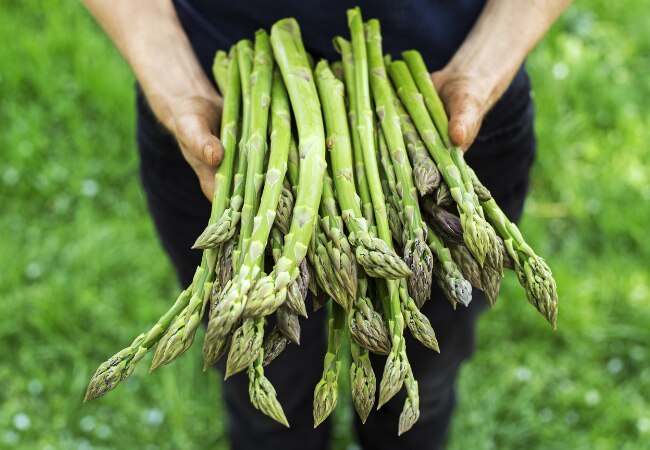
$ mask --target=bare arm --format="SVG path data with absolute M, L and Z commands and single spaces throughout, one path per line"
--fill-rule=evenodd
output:
M 222 148 L 217 136 L 220 123 L 222 101 L 212 86 L 199 64 L 182 27 L 170 0 L 84 0 L 84 4 L 110 37 L 131 66 L 155 115 L 168 130 L 176 137 L 185 158 L 198 176 L 203 192 L 208 198 L 212 198 L 214 173 L 222 157 Z
M 454 144 L 466 149 L 471 145 L 479 131 L 484 116 L 505 91 L 526 57 L 552 25 L 566 7 L 570 4 L 572 0 L 489 0 L 474 27 L 457 52 L 445 68 L 432 74 L 433 80 L 441 96 L 450 118 L 449 133 Z

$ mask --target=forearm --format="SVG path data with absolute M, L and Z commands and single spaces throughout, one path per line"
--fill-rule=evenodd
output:
M 570 4 L 572 0 L 489 0 L 472 30 L 445 69 L 445 71 L 462 73 L 484 81 L 484 88 L 490 90 L 487 98 L 488 108 L 500 97 L 512 80 L 524 60 L 565 8 Z
M 170 0 L 84 0 L 84 4 L 104 29 L 131 66 L 156 116 L 169 130 L 176 134 L 172 106 L 186 98 L 199 97 L 218 103 L 220 99 L 199 64 L 177 17 Z

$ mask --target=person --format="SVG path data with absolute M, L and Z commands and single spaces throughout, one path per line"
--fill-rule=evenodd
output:
M 268 29 L 280 18 L 292 16 L 300 23 L 306 48 L 316 58 L 338 59 L 330 42 L 334 35 L 348 36 L 346 10 L 355 5 L 348 1 L 286 0 L 268 1 L 186 0 L 85 0 L 85 4 L 130 64 L 136 76 L 137 140 L 140 156 L 140 173 L 149 207 L 164 249 L 170 256 L 183 286 L 189 285 L 201 253 L 189 249 L 207 222 L 213 190 L 213 176 L 223 154 L 218 135 L 222 101 L 209 74 L 215 51 L 228 48 L 241 38 L 252 38 L 258 28 Z M 530 80 L 522 66 L 526 57 L 571 0 L 488 0 L 426 1 L 356 0 L 366 18 L 380 18 L 385 53 L 398 57 L 401 51 L 414 48 L 422 52 L 450 118 L 449 131 L 453 143 L 468 151 L 466 158 L 511 220 L 519 219 L 529 183 L 529 173 L 536 153 Z M 444 446 L 456 401 L 455 382 L 460 366 L 474 351 L 476 322 L 486 303 L 479 291 L 470 306 L 453 311 L 436 286 L 423 309 L 436 331 L 442 353 L 434 354 L 408 337 L 409 358 L 419 384 L 421 417 L 410 432 L 397 438 L 397 424 L 404 398 L 404 390 L 380 410 L 372 412 L 366 424 L 355 423 L 360 445 L 365 449 L 438 449 Z M 302 322 L 301 346 L 291 346 L 265 371 L 277 390 L 291 427 L 287 429 L 258 412 L 249 404 L 246 374 L 234 376 L 223 384 L 231 446 L 234 450 L 265 449 L 327 449 L 331 426 L 329 420 L 314 430 L 312 422 L 312 394 L 322 369 L 322 358 L 326 339 L 323 313 L 315 313 Z M 383 363 L 378 358 L 374 372 L 382 374 Z

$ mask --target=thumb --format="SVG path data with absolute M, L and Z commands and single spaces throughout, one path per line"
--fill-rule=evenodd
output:
M 178 137 L 182 144 L 194 157 L 210 167 L 217 167 L 221 162 L 223 155 L 223 149 L 220 141 L 213 133 L 209 121 L 205 116 L 196 114 L 188 114 L 179 118 L 177 127 Z
M 478 102 L 471 98 L 458 98 L 449 103 L 449 135 L 453 144 L 466 151 L 473 142 L 477 135 L 481 125 L 482 117 Z

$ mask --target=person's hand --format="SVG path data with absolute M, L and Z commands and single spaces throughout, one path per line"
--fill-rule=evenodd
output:
M 221 162 L 223 155 L 223 149 L 220 141 L 217 137 L 220 128 L 222 109 L 222 101 L 216 94 L 213 100 L 203 97 L 190 97 L 180 100 L 172 107 L 169 127 L 175 136 L 184 157 L 198 177 L 202 191 L 208 199 L 212 200 L 214 189 L 214 177 L 216 169 Z
M 503 93 L 502 91 L 495 91 L 493 84 L 488 80 L 479 76 L 458 72 L 445 68 L 432 74 L 432 80 L 446 110 L 449 120 L 448 134 L 453 144 L 465 151 L 470 147 L 479 132 L 484 116 Z

